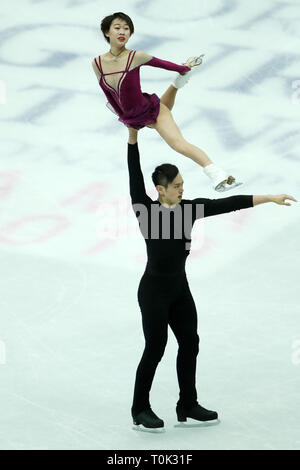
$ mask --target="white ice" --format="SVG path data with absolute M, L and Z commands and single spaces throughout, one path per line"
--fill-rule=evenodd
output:
M 145 50 L 154 56 L 181 64 L 192 55 L 206 54 L 202 65 L 196 69 L 188 85 L 178 92 L 172 115 L 187 140 L 203 149 L 217 163 L 245 183 L 242 187 L 222 195 L 214 192 L 199 166 L 170 148 L 155 130 L 146 128 L 139 132 L 139 148 L 148 195 L 157 198 L 150 176 L 156 165 L 166 162 L 177 164 L 184 179 L 184 196 L 217 198 L 237 194 L 289 194 L 299 200 L 300 149 L 299 128 L 300 98 L 300 6 L 298 1 L 275 2 L 270 0 L 236 2 L 232 0 L 127 2 L 82 0 L 15 0 L 0 3 L 0 107 L 1 131 L 0 178 L 0 449 L 300 449 L 300 356 L 299 241 L 300 237 L 299 202 L 287 207 L 270 203 L 197 222 L 194 227 L 192 250 L 187 262 L 187 274 L 198 312 L 200 348 L 197 365 L 198 402 L 219 412 L 221 424 L 209 428 L 175 429 L 178 388 L 175 365 L 177 345 L 171 329 L 164 359 L 159 364 L 150 396 L 153 410 L 165 421 L 166 433 L 158 435 L 133 432 L 130 411 L 136 369 L 145 343 L 136 293 L 146 260 L 145 245 L 130 205 L 127 165 L 127 130 L 105 106 L 106 101 L 91 67 L 91 60 L 109 49 L 98 27 L 103 17 L 121 9 L 134 20 L 135 32 L 126 47 Z M 162 95 L 174 76 L 174 72 L 148 67 L 141 67 L 142 91 Z

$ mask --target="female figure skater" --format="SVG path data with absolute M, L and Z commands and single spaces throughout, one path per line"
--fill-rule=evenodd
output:
M 130 17 L 120 11 L 102 19 L 101 29 L 106 41 L 110 44 L 110 51 L 92 60 L 92 65 L 100 85 L 108 101 L 107 105 L 109 109 L 119 116 L 119 120 L 127 126 L 138 130 L 146 126 L 155 129 L 172 149 L 190 158 L 203 167 L 204 172 L 212 181 L 214 189 L 219 192 L 228 190 L 242 183 L 236 183 L 234 177 L 230 176 L 224 171 L 212 162 L 205 152 L 196 146 L 186 141 L 175 122 L 171 113 L 177 90 L 186 84 L 190 77 L 191 69 L 202 62 L 201 56 L 189 58 L 185 64 L 180 65 L 151 56 L 145 52 L 126 49 L 126 44 L 134 31 L 134 26 Z M 140 85 L 139 69 L 143 64 L 179 72 L 173 83 L 164 94 L 161 99 L 155 94 L 142 93 Z

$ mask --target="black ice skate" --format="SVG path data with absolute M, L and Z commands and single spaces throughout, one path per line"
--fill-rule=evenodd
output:
M 208 410 L 198 404 L 198 405 L 188 410 L 184 409 L 185 408 L 177 404 L 176 410 L 177 418 L 180 423 L 177 427 L 188 427 L 205 426 L 217 424 L 220 422 L 218 418 L 218 414 L 216 411 Z M 187 418 L 191 418 L 188 422 Z M 194 423 L 196 419 L 197 423 Z
M 152 410 L 151 408 L 141 412 L 135 416 L 133 418 L 133 425 L 134 423 L 133 429 L 136 430 L 144 431 L 149 432 L 165 432 L 164 425 L 164 421 L 159 418 L 158 417 Z

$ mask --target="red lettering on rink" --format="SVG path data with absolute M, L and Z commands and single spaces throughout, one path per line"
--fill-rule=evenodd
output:
M 24 245 L 44 241 L 57 235 L 68 228 L 71 224 L 65 217 L 56 215 L 39 215 L 37 216 L 26 217 L 14 222 L 12 222 L 1 228 L 0 233 L 0 243 L 11 245 Z M 37 236 L 29 238 L 22 234 L 21 231 L 29 233 L 36 231 L 44 233 Z M 52 228 L 45 231 L 44 226 L 45 222 L 55 224 Z
M 84 252 L 84 254 L 90 255 L 99 252 L 103 251 L 107 248 L 110 248 L 112 244 L 114 244 L 116 240 L 109 239 L 105 239 L 97 243 L 92 247 Z
M 17 170 L 14 171 L 0 172 L 0 199 L 5 199 L 12 193 L 16 186 L 20 177 L 21 172 Z
M 230 228 L 232 232 L 238 232 L 242 230 L 247 224 L 248 223 L 251 216 L 250 211 L 248 210 L 242 210 L 240 211 L 236 211 L 235 213 L 231 214 L 230 219 L 229 217 Z
M 96 182 L 88 184 L 88 186 L 80 190 L 72 196 L 66 198 L 60 205 L 67 206 L 73 205 L 79 202 L 85 202 L 84 209 L 85 212 L 95 212 L 103 201 L 103 197 L 107 191 L 107 189 L 111 186 L 104 182 Z
M 190 255 L 189 255 L 192 259 L 201 257 L 202 256 L 206 253 L 210 251 L 214 246 L 215 245 L 212 239 L 207 237 L 205 237 L 201 238 L 201 243 L 197 243 L 199 247 L 197 248 L 193 248 L 193 239 L 192 239 Z
M 145 264 L 147 262 L 147 258 L 146 253 L 144 254 L 145 253 L 140 253 L 136 255 L 135 254 L 135 259 L 137 263 L 141 264 Z

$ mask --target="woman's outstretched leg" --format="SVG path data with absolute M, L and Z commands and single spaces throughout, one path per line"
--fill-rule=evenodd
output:
M 202 166 L 204 167 L 212 163 L 208 156 L 200 149 L 185 141 L 180 130 L 176 124 L 171 113 L 165 113 L 164 108 L 161 107 L 156 123 L 147 127 L 154 127 L 171 147 L 175 150 L 191 158 Z M 178 88 L 172 84 L 168 88 L 162 96 L 161 95 L 160 101 L 170 112 L 174 105 Z M 178 79 L 186 80 L 179 86 L 182 87 L 189 78 L 187 75 L 183 77 L 178 74 Z M 185 154 L 181 150 L 183 149 L 182 144 L 184 141 L 188 146 L 185 150 Z M 179 142 L 177 143 L 179 136 L 182 141 L 180 146 Z M 165 134 L 163 128 L 165 127 L 167 128 Z M 156 126 L 157 122 L 159 126 Z M 174 139 L 170 136 L 174 136 Z M 187 73 L 190 75 L 191 72 Z
M 162 96 L 161 95 L 160 101 L 171 111 L 174 105 L 176 96 L 178 89 L 176 88 L 172 85 L 171 84 Z
M 235 179 L 227 174 L 215 165 L 213 163 L 206 153 L 198 147 L 185 140 L 179 128 L 173 118 L 172 114 L 166 105 L 162 101 L 160 104 L 160 110 L 156 122 L 148 126 L 157 130 L 157 131 L 170 147 L 179 153 L 190 158 L 203 167 L 206 175 L 211 178 L 215 189 L 220 188 L 219 190 L 223 191 L 236 185 L 231 183 L 233 183 Z M 226 188 L 226 184 L 231 186 Z
M 183 75 L 177 74 L 172 83 L 161 97 L 160 101 L 171 111 L 174 105 L 177 92 L 179 88 L 181 88 L 187 84 L 191 76 L 192 70 L 191 68 L 190 72 L 188 72 Z
M 179 128 L 175 122 L 172 115 L 170 111 L 165 104 L 161 100 L 160 107 L 160 111 L 157 118 L 156 122 L 148 126 L 157 130 L 157 131 L 166 142 L 172 148 L 176 151 L 190 158 L 200 165 L 204 167 L 212 163 L 210 159 L 203 150 L 186 141 L 183 136 Z

